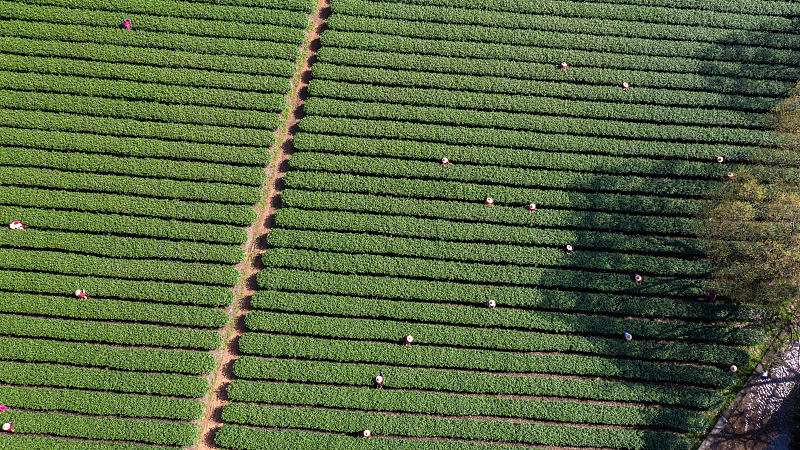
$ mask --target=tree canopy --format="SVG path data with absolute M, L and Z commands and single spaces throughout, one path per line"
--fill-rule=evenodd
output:
M 721 294 L 738 301 L 761 303 L 776 303 L 796 295 L 800 271 L 800 176 L 800 95 L 794 95 L 772 109 L 770 115 L 781 145 L 764 147 L 763 153 L 754 156 L 754 164 L 744 165 L 725 176 L 716 189 L 707 194 L 705 202 L 698 215 L 696 230 L 707 254 L 716 264 L 713 276 L 719 283 Z

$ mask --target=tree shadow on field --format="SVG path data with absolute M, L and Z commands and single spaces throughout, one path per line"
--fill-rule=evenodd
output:
M 759 133 L 768 128 L 753 115 L 764 114 L 789 95 L 800 77 L 800 52 L 793 54 L 784 49 L 772 48 L 767 33 L 742 31 L 730 33 L 697 59 L 699 63 L 694 74 L 701 85 L 690 88 L 700 93 L 709 92 L 718 99 L 718 105 L 707 109 L 723 109 L 741 116 L 741 122 L 749 121 Z M 607 211 L 611 214 L 575 211 L 581 220 L 582 228 L 631 234 L 631 238 L 670 239 L 669 223 L 675 215 L 660 210 L 659 199 L 654 199 L 651 204 L 635 205 L 625 204 L 633 200 L 622 197 L 602 205 L 593 203 L 592 198 L 584 192 L 569 192 L 569 196 L 573 203 L 587 205 L 594 211 Z M 775 427 L 785 426 L 794 429 L 798 422 L 785 419 L 797 414 L 799 396 L 793 392 L 792 401 L 784 402 L 760 431 L 744 433 L 725 429 L 719 436 L 719 442 L 737 443 L 711 448 L 728 450 L 743 449 L 789 449 L 790 447 L 769 447 L 771 441 L 780 435 Z M 722 155 L 727 163 L 746 163 L 760 154 L 760 150 L 743 146 L 720 146 L 731 153 Z M 685 293 L 673 297 L 677 300 L 705 302 L 705 288 L 702 280 L 688 278 L 680 281 L 687 283 Z M 708 171 L 704 178 L 709 181 L 722 181 L 722 176 L 733 165 L 717 164 L 712 156 L 705 155 L 696 157 L 701 162 L 707 162 Z M 631 280 L 631 289 L 618 293 L 634 301 L 638 299 L 657 302 L 668 296 L 636 287 Z M 686 251 L 695 251 L 697 247 L 691 229 L 684 227 L 672 236 L 686 239 L 685 248 L 678 243 L 671 244 L 675 257 Z M 666 157 L 655 165 L 666 173 L 675 173 L 682 161 Z M 586 183 L 586 192 L 608 192 L 607 183 L 599 176 Z M 617 341 L 605 345 L 600 341 L 596 347 L 598 352 L 612 354 L 619 345 Z M 627 358 L 610 356 L 609 360 L 621 371 L 627 366 Z M 679 324 L 674 336 L 663 339 L 693 344 L 692 339 L 681 337 Z M 584 292 L 573 292 L 576 305 L 586 299 L 586 307 L 591 306 Z M 667 367 L 674 361 L 652 359 L 647 361 Z M 728 365 L 720 363 L 711 368 L 723 375 Z M 648 236 L 637 236 L 635 229 L 651 229 Z M 622 341 L 622 330 L 614 329 L 612 337 Z M 628 372 L 626 381 L 637 382 L 637 374 Z M 645 287 L 656 274 L 642 273 L 645 277 Z M 640 207 L 641 214 L 627 214 L 623 212 L 630 207 L 631 212 Z M 647 215 L 663 218 L 663 222 L 648 220 Z M 546 282 L 558 285 L 557 275 Z M 693 221 L 693 215 L 686 213 L 683 220 Z M 736 46 L 748 43 L 759 43 L 745 48 Z M 580 168 L 589 171 L 600 169 L 596 167 Z M 653 255 L 644 247 L 640 253 Z M 690 320 L 685 322 L 687 331 L 692 325 Z M 794 19 L 800 31 L 800 19 Z M 655 319 L 634 317 L 648 321 Z M 581 243 L 576 244 L 579 253 Z M 739 372 L 742 377 L 750 375 Z M 708 322 L 717 321 L 709 318 Z

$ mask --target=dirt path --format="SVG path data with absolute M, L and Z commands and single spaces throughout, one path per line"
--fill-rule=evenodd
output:
M 214 385 L 206 400 L 207 407 L 205 416 L 201 422 L 201 435 L 196 450 L 218 449 L 214 441 L 216 431 L 223 423 L 221 419 L 222 409 L 228 402 L 226 389 L 233 379 L 233 363 L 240 355 L 238 351 L 238 341 L 245 330 L 244 317 L 250 310 L 250 300 L 257 287 L 256 275 L 262 268 L 260 257 L 266 249 L 266 235 L 271 229 L 274 223 L 274 212 L 280 205 L 280 194 L 283 188 L 283 178 L 288 168 L 288 162 L 293 150 L 292 140 L 297 128 L 297 124 L 303 115 L 303 105 L 307 97 L 307 87 L 311 77 L 310 67 L 316 59 L 316 53 L 319 47 L 319 38 L 330 12 L 329 0 L 318 0 L 316 9 L 312 16 L 312 26 L 306 37 L 307 47 L 303 47 L 303 60 L 299 72 L 292 81 L 292 91 L 287 97 L 290 102 L 289 115 L 284 126 L 277 131 L 278 142 L 272 149 L 275 156 L 269 166 L 265 168 L 268 182 L 262 193 L 262 201 L 258 206 L 258 218 L 255 225 L 248 228 L 249 238 L 247 244 L 246 261 L 236 267 L 242 272 L 241 283 L 234 288 L 237 300 L 229 310 L 231 317 L 228 327 L 222 330 L 223 336 L 227 336 L 225 348 L 217 353 L 216 357 L 221 364 L 221 368 L 212 381 Z

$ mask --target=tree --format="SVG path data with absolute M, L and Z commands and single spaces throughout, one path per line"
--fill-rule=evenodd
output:
M 736 170 L 706 196 L 706 201 L 700 210 L 695 229 L 709 258 L 716 263 L 713 276 L 717 283 L 719 293 L 737 301 L 756 303 L 777 303 L 796 296 L 800 269 L 800 170 L 800 96 L 794 95 L 773 109 L 770 114 L 780 146 L 764 146 L 763 152 L 753 157 L 754 164 Z

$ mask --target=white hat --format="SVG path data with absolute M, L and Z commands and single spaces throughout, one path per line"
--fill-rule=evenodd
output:
M 383 377 L 379 375 L 375 379 L 376 383 L 380 384 L 381 383 L 383 382 Z
M 493 198 L 489 197 L 487 197 L 485 201 L 486 204 L 490 204 L 490 205 L 494 203 Z
M 496 301 L 494 300 L 489 300 L 487 303 L 488 306 L 492 308 L 496 307 Z
M 409 343 L 413 342 L 413 337 L 412 335 L 408 335 L 405 337 L 405 341 Z
M 718 156 L 716 159 L 717 162 L 720 163 L 724 162 L 724 158 L 722 156 Z
M 364 431 L 363 429 L 362 435 L 363 437 L 368 438 L 372 435 L 371 434 L 370 430 L 366 429 Z
M 5 431 L 8 431 L 12 429 L 13 425 L 11 422 L 7 422 L 2 425 L 2 429 Z
M 80 289 L 79 289 L 75 291 L 75 295 L 78 296 L 82 294 L 82 290 Z

